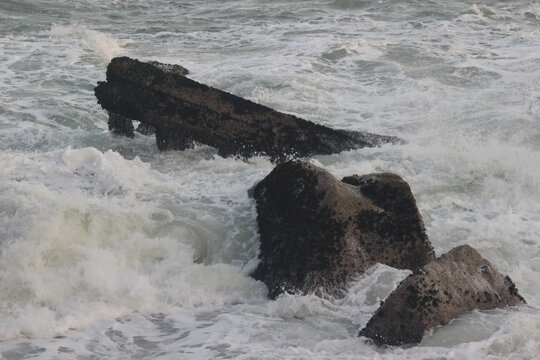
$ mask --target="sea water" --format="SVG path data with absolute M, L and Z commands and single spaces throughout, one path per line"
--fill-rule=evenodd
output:
M 6 359 L 532 359 L 540 357 L 540 3 L 536 0 L 459 0 L 195 1 L 149 0 L 0 0 L 0 355 Z M 183 65 L 191 71 L 191 78 L 276 109 L 331 127 L 400 136 L 406 143 L 305 159 L 339 176 L 393 171 L 410 183 L 437 256 L 460 244 L 470 244 L 513 280 L 529 305 L 512 308 L 467 313 L 428 333 L 417 347 L 378 347 L 356 336 L 383 300 L 408 273 L 378 264 L 356 279 L 343 299 L 287 295 L 270 302 L 265 285 L 248 277 L 256 266 L 259 242 L 254 201 L 246 192 L 274 167 L 264 156 L 245 160 L 219 157 L 213 148 L 200 145 L 185 151 L 157 152 L 154 138 L 138 135 L 132 140 L 108 133 L 106 116 L 92 93 L 97 81 L 103 81 L 109 59 L 120 55 Z

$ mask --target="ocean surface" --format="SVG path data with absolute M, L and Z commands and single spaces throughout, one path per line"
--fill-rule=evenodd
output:
M 100 0 L 0 0 L 0 354 L 3 359 L 461 359 L 540 359 L 540 4 L 539 0 L 489 0 L 467 1 L 426 0 L 234 1 Z M 258 238 L 254 203 L 246 191 L 274 167 L 264 156 L 243 160 L 219 157 L 215 149 L 202 145 L 190 150 L 158 153 L 154 138 L 138 135 L 132 140 L 108 133 L 107 118 L 92 92 L 97 81 L 104 80 L 109 59 L 120 55 L 183 65 L 191 71 L 191 78 L 274 108 L 332 127 L 400 136 L 406 143 L 307 159 L 339 176 L 385 171 L 400 174 L 412 187 L 437 256 L 460 244 L 470 244 L 513 280 L 529 305 L 506 309 L 470 312 L 427 334 L 418 347 L 379 348 L 356 336 L 386 296 L 410 273 L 379 265 L 358 277 L 342 300 L 288 295 L 270 302 L 265 285 L 248 277 L 257 264 Z

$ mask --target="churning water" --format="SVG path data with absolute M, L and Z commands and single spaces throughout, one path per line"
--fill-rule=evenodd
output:
M 446 0 L 220 1 L 126 0 L 0 0 L 0 353 L 4 359 L 40 358 L 47 359 L 226 359 L 533 359 L 540 355 L 540 3 L 536 0 Z M 331 127 L 401 136 L 407 143 L 310 158 L 337 176 L 385 171 L 400 174 L 412 187 L 437 255 L 461 244 L 470 244 L 515 281 L 528 306 L 467 314 L 426 335 L 420 346 L 409 348 L 379 348 L 356 336 L 382 301 L 408 273 L 378 265 L 357 279 L 345 298 L 332 301 L 310 296 L 283 296 L 276 301 L 266 300 L 266 287 L 247 276 L 257 265 L 258 240 L 255 205 L 245 191 L 274 167 L 267 159 L 259 157 L 246 161 L 218 157 L 215 150 L 204 145 L 188 151 L 157 153 L 155 139 L 139 135 L 134 140 L 113 136 L 106 129 L 106 115 L 97 104 L 92 89 L 102 79 L 110 58 L 120 55 L 187 66 L 193 79 Z

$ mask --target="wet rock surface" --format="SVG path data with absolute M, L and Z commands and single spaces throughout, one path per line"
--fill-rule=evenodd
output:
M 289 114 L 285 114 L 189 79 L 184 76 L 187 70 L 179 66 L 153 62 L 147 63 L 125 57 L 113 59 L 107 69 L 107 81 L 98 83 L 95 92 L 99 104 L 109 112 L 121 116 L 125 119 L 133 119 L 155 128 L 156 140 L 160 150 L 181 150 L 192 145 L 194 141 L 216 147 L 220 155 L 249 157 L 257 154 L 268 155 L 273 161 L 282 161 L 290 157 L 337 153 L 346 150 L 375 146 L 389 142 L 398 142 L 398 138 L 359 132 L 333 129 L 304 120 Z M 119 128 L 116 132 L 121 133 L 125 125 L 112 128 Z M 132 136 L 132 132 L 128 131 L 125 135 Z
M 359 335 L 373 339 L 377 344 L 398 345 L 419 343 L 422 339 L 425 330 L 446 324 L 458 315 L 477 309 L 484 310 L 524 304 L 525 300 L 519 295 L 515 285 L 510 278 L 499 273 L 495 267 L 474 249 L 466 244 L 453 249 L 436 260 L 428 264 L 404 280 L 395 291 L 391 293 Z
M 108 124 L 109 131 L 119 135 L 123 135 L 130 138 L 134 138 L 134 131 L 133 120 L 125 117 L 119 114 L 115 113 L 109 111 L 108 113 L 109 117 Z
M 134 138 L 134 131 L 146 136 L 155 135 L 155 128 L 148 124 L 141 122 L 135 131 L 134 129 L 133 120 L 114 112 L 108 111 L 109 118 L 108 123 L 109 130 L 114 133 L 119 135 L 123 135 L 130 138 Z M 167 64 L 154 61 L 150 61 L 146 63 L 166 72 L 172 73 L 177 75 L 184 76 L 189 73 L 188 69 L 176 64 Z
M 268 284 L 270 298 L 274 298 L 283 292 L 317 293 L 339 296 L 353 277 L 376 263 L 381 263 L 401 269 L 416 269 L 433 260 L 434 254 L 409 186 L 399 176 L 387 173 L 348 177 L 341 181 L 326 171 L 309 163 L 298 161 L 289 161 L 279 165 L 265 178 L 255 186 L 253 193 L 257 203 L 258 223 L 261 238 L 260 263 L 252 276 Z
M 189 74 L 189 70 L 180 65 L 174 64 L 169 64 L 163 63 L 156 61 L 148 61 L 147 63 L 158 68 L 159 69 L 165 72 L 167 72 L 182 76 L 185 76 Z

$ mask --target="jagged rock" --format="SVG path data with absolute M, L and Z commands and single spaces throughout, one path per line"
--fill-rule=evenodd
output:
M 134 138 L 134 128 L 132 119 L 127 118 L 119 114 L 108 111 L 109 118 L 108 123 L 108 127 L 110 131 L 116 134 L 123 135 L 130 138 Z
M 524 304 L 525 300 L 519 295 L 515 285 L 510 278 L 499 273 L 495 267 L 474 249 L 466 244 L 453 249 L 436 260 L 428 264 L 404 280 L 395 291 L 391 293 L 360 333 L 360 335 L 373 339 L 378 344 L 396 345 L 418 343 L 422 340 L 425 330 L 446 324 L 458 315 L 477 309 L 484 310 Z
M 339 296 L 353 277 L 376 263 L 381 263 L 401 269 L 417 269 L 434 259 L 434 252 L 426 234 L 422 220 L 408 184 L 395 174 L 374 174 L 350 177 L 340 181 L 328 172 L 309 163 L 298 161 L 289 161 L 279 165 L 265 178 L 255 186 L 253 193 L 257 203 L 258 223 L 261 241 L 260 252 L 260 263 L 252 276 L 266 283 L 269 289 L 269 297 L 274 298 L 284 291 L 305 293 L 310 292 Z
M 128 118 L 119 114 L 107 110 L 109 117 L 108 124 L 109 130 L 116 134 L 123 135 L 130 138 L 134 138 L 134 132 L 133 119 Z M 185 68 L 179 65 L 162 63 L 155 61 L 149 61 L 147 63 L 165 72 L 167 72 L 182 76 L 188 75 L 189 71 Z M 155 134 L 155 129 L 153 126 L 141 122 L 135 131 L 147 136 Z
M 316 154 L 330 154 L 352 149 L 375 146 L 388 142 L 397 142 L 398 138 L 352 131 L 336 130 L 301 119 L 292 115 L 282 113 L 214 88 L 198 83 L 183 76 L 182 70 L 170 65 L 143 62 L 125 57 L 113 59 L 107 69 L 107 81 L 98 83 L 95 92 L 99 104 L 105 109 L 126 119 L 138 120 L 155 128 L 157 144 L 160 150 L 181 149 L 191 146 L 194 141 L 215 147 L 222 156 L 236 155 L 246 157 L 258 154 L 268 155 L 272 160 L 278 161 L 293 156 L 310 156 Z

